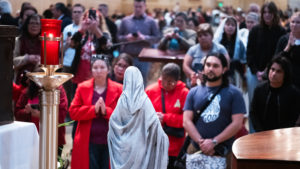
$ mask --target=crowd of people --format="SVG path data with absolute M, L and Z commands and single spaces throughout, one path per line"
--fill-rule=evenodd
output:
M 59 122 L 75 120 L 73 128 L 73 143 L 71 169 L 98 169 L 119 168 L 121 164 L 128 167 L 138 164 L 144 166 L 158 166 L 152 158 L 142 161 L 138 160 L 134 161 L 126 159 L 128 152 L 137 153 L 134 146 L 125 147 L 121 144 L 130 145 L 128 141 L 120 139 L 122 132 L 128 132 L 134 137 L 138 137 L 125 123 L 136 127 L 137 132 L 143 131 L 139 123 L 144 123 L 148 111 L 155 112 L 156 116 L 150 117 L 158 119 L 169 141 L 167 169 L 175 169 L 177 157 L 184 146 L 185 140 L 189 140 L 186 150 L 187 154 L 186 165 L 188 169 L 203 168 L 203 161 L 217 160 L 220 168 L 230 168 L 230 159 L 231 147 L 235 138 L 247 134 L 245 120 L 248 120 L 250 133 L 289 127 L 300 126 L 300 12 L 288 10 L 282 13 L 273 2 L 267 2 L 262 5 L 250 4 L 248 11 L 235 10 L 231 7 L 217 8 L 211 11 L 206 11 L 200 6 L 195 10 L 191 8 L 186 11 L 179 11 L 178 5 L 172 10 L 154 9 L 153 13 L 148 12 L 145 0 L 133 0 L 133 13 L 127 16 L 108 15 L 108 4 L 99 4 L 98 8 L 87 9 L 81 4 L 75 4 L 69 8 L 62 3 L 53 4 L 40 16 L 35 7 L 28 2 L 22 4 L 20 15 L 16 18 L 12 17 L 9 0 L 0 0 L 0 24 L 17 26 L 21 33 L 16 39 L 13 62 L 14 68 L 13 92 L 15 119 L 35 123 L 38 130 L 40 116 L 38 92 L 39 87 L 27 79 L 26 73 L 39 71 L 41 47 L 39 37 L 41 29 L 40 18 L 50 18 L 62 20 L 63 48 L 64 57 L 62 71 L 74 74 L 74 78 L 59 88 L 60 93 Z M 139 61 L 138 55 L 143 48 L 156 48 L 160 50 L 177 50 L 186 52 L 181 66 L 172 62 L 164 64 L 161 70 L 154 70 L 161 72 L 160 78 L 153 84 L 148 83 L 149 72 L 153 68 L 150 62 Z M 59 156 L 65 142 L 65 127 L 60 127 L 59 132 Z M 164 135 L 154 133 L 161 131 L 156 125 L 150 131 L 149 137 L 161 137 L 161 144 L 165 140 Z M 139 151 L 158 151 L 153 147 L 143 147 Z M 139 140 L 131 141 L 140 146 Z M 135 65 L 129 72 L 125 69 Z M 128 77 L 123 78 L 126 70 Z M 120 122 L 124 129 L 120 130 Z M 148 139 L 143 137 L 141 142 Z

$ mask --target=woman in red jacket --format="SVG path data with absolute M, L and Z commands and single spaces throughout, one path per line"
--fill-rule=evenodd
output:
M 73 147 L 72 154 L 71 169 L 109 169 L 109 157 L 107 141 L 108 125 L 108 121 L 113 111 L 122 92 L 122 85 L 112 81 L 108 77 L 109 70 L 110 66 L 106 55 L 93 55 L 91 63 L 92 74 L 93 78 L 79 84 L 73 100 L 69 109 L 70 115 L 72 119 L 78 121 L 78 125 L 76 130 Z
M 184 137 L 183 120 L 183 109 L 186 97 L 188 93 L 188 90 L 183 82 L 179 80 L 180 74 L 180 70 L 179 66 L 173 63 L 169 63 L 163 67 L 162 71 L 162 75 L 158 82 L 150 86 L 145 90 L 154 107 L 161 122 L 164 127 L 166 134 L 168 135 L 170 144 L 168 153 L 169 157 L 168 169 L 172 169 L 174 161 L 179 153 L 184 141 Z M 170 131 L 170 126 L 174 132 L 167 132 Z M 164 101 L 164 106 L 162 105 Z

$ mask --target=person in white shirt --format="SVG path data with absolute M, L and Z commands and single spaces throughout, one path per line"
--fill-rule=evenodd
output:
M 71 42 L 71 38 L 79 29 L 80 20 L 85 10 L 85 8 L 83 5 L 79 4 L 75 4 L 72 9 L 72 15 L 73 23 L 70 24 L 64 28 L 63 33 L 63 40 L 64 45 L 63 49 L 64 51 L 63 68 L 63 72 L 71 73 L 71 66 L 75 56 L 75 49 L 70 47 Z M 69 81 L 63 85 L 66 91 L 69 103 L 71 102 L 73 97 L 74 97 L 74 93 L 72 89 L 72 85 L 73 86 L 71 81 Z
M 249 12 L 246 17 L 246 26 L 247 28 L 240 29 L 238 33 L 239 33 L 240 38 L 243 43 L 246 48 L 247 46 L 248 40 L 248 36 L 250 31 L 253 27 L 259 23 L 259 16 L 258 14 L 253 12 Z
M 71 48 L 70 45 L 72 35 L 74 35 L 74 33 L 78 31 L 79 27 L 80 19 L 85 10 L 84 6 L 83 6 L 80 4 L 75 4 L 72 9 L 72 15 L 73 23 L 65 27 L 63 31 L 64 43 L 64 58 L 63 65 L 66 67 L 71 67 L 72 62 L 74 58 L 75 53 L 75 49 Z

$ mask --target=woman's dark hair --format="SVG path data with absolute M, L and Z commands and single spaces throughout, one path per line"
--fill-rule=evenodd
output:
M 40 87 L 35 84 L 36 83 L 30 80 L 29 85 L 27 90 L 27 94 L 29 98 L 29 99 L 33 99 L 37 96 L 38 96 L 39 91 Z
M 53 16 L 53 14 L 51 10 L 50 9 L 46 9 L 43 13 L 44 14 L 42 14 L 44 19 L 51 19 Z
M 93 65 L 97 60 L 103 60 L 105 62 L 108 69 L 110 68 L 109 57 L 108 55 L 104 54 L 94 54 L 93 56 L 92 54 L 91 61 L 91 69 Z
M 69 16 L 71 16 L 71 13 L 70 15 L 71 11 L 69 11 L 69 10 L 63 3 L 59 2 L 55 4 L 55 9 L 61 11 L 64 15 Z
M 38 13 L 36 8 L 35 8 L 32 6 L 27 6 L 23 8 L 22 9 L 20 13 L 20 18 L 22 19 L 25 12 L 25 11 L 30 10 L 34 11 L 36 15 Z
M 121 59 L 125 61 L 128 65 L 128 66 L 132 66 L 133 64 L 133 60 L 131 56 L 129 54 L 125 53 L 121 53 L 118 57 L 113 60 L 112 66 L 114 69 L 115 66 Z
M 268 65 L 267 68 L 267 74 L 268 76 L 272 65 L 275 63 L 276 63 L 281 66 L 282 70 L 283 68 L 284 74 L 283 85 L 287 85 L 292 83 L 292 75 L 291 64 L 289 60 L 285 57 L 284 56 L 282 53 L 280 53 L 274 57 Z
M 234 18 L 230 16 L 226 18 L 225 24 L 223 30 L 224 28 L 224 31 L 222 35 L 222 39 L 221 39 L 220 43 L 225 46 L 227 50 L 230 55 L 231 59 L 232 58 L 234 54 L 235 44 L 237 34 L 237 30 L 238 24 L 235 18 Z M 234 23 L 236 27 L 235 31 L 233 35 L 232 34 L 230 39 L 227 39 L 226 33 L 225 30 L 225 25 L 228 23 Z M 231 44 L 233 45 L 225 45 L 229 43 L 230 44 L 229 42 L 233 42 Z
M 35 14 L 31 15 L 28 17 L 27 18 L 22 26 L 21 30 L 22 28 L 22 34 L 27 36 L 31 36 L 30 35 L 28 31 L 28 26 L 31 19 L 37 20 L 39 23 L 41 18 L 38 14 Z M 40 34 L 36 35 L 39 36 L 39 35 Z
M 237 32 L 238 24 L 235 18 L 231 16 L 227 17 L 227 18 L 225 22 L 225 24 L 230 23 L 228 22 L 233 22 L 235 25 L 236 26 L 235 35 L 236 37 Z M 224 32 L 225 34 L 225 31 Z
M 180 76 L 180 68 L 177 64 L 173 63 L 169 63 L 165 65 L 162 69 L 162 76 L 170 77 L 175 79 L 176 81 L 179 80 Z
M 226 58 L 224 54 L 221 53 L 217 53 L 213 52 L 208 54 L 207 55 L 204 59 L 204 63 L 203 64 L 205 69 L 206 62 L 208 58 L 212 56 L 218 58 L 221 62 L 223 68 L 227 67 L 228 68 L 228 63 Z M 228 75 L 229 77 L 228 70 L 222 75 L 222 85 L 224 86 L 228 86 L 229 84 Z M 206 81 L 205 77 L 202 83 L 203 84 L 205 84 L 207 80 Z
M 187 22 L 192 21 L 196 28 L 197 26 L 198 28 L 199 23 L 196 18 L 192 17 L 188 18 Z
M 25 7 L 30 6 L 31 6 L 31 3 L 29 2 L 23 2 L 21 5 L 21 12 Z
M 278 9 L 275 3 L 273 2 L 268 2 L 264 4 L 261 9 L 261 17 L 260 24 L 264 26 L 268 26 L 267 25 L 264 20 L 263 17 L 265 7 L 266 8 L 268 8 L 269 12 L 273 14 L 272 26 L 276 26 L 279 25 L 279 21 L 280 21 Z
M 20 83 L 22 86 L 27 87 L 28 86 L 28 82 L 26 81 L 28 81 L 28 77 L 26 75 L 28 72 L 29 71 L 25 70 L 21 73 L 20 78 L 21 76 Z

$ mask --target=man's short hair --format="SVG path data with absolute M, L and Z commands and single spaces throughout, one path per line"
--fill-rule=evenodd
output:
M 200 24 L 197 29 L 197 34 L 198 36 L 203 33 L 207 33 L 211 34 L 212 38 L 213 36 L 213 31 L 211 25 L 207 23 L 202 23 L 204 24 Z
M 256 3 L 251 3 L 249 6 L 248 12 L 252 12 L 259 13 L 260 9 L 260 6 Z
M 133 0 L 136 2 L 142 2 L 146 3 L 146 0 Z
M 85 10 L 85 7 L 81 4 L 80 3 L 76 3 L 73 7 L 73 8 L 76 7 L 81 7 L 84 13 Z
M 108 5 L 103 3 L 98 5 L 104 7 L 108 8 Z
M 258 22 L 256 23 L 259 23 L 259 19 L 260 19 L 258 14 L 254 12 L 249 12 L 246 17 L 246 20 L 250 20 L 248 19 L 253 20 Z
M 180 16 L 185 20 L 183 21 L 187 22 L 188 18 L 186 14 L 182 12 L 180 12 L 176 14 L 175 18 L 179 16 Z
M 180 76 L 180 68 L 177 64 L 173 63 L 169 63 L 165 65 L 162 69 L 162 76 L 171 77 L 175 79 L 176 81 L 179 80 Z
M 69 16 L 70 15 L 69 11 L 70 12 L 66 6 L 64 6 L 66 5 L 60 2 L 59 2 L 55 4 L 55 9 L 60 11 L 65 15 Z

